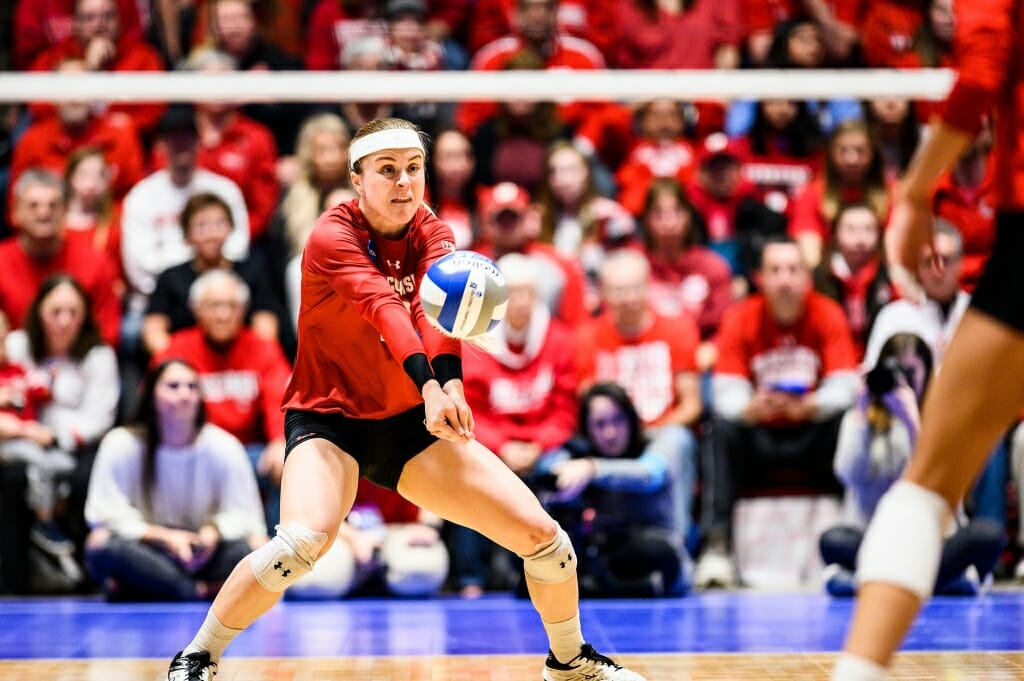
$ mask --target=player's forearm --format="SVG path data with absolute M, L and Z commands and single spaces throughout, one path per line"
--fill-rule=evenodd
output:
M 953 127 L 941 120 L 933 121 L 931 135 L 918 151 L 906 172 L 899 188 L 900 197 L 919 204 L 927 203 L 930 199 L 934 183 L 970 144 L 972 137 L 970 133 Z

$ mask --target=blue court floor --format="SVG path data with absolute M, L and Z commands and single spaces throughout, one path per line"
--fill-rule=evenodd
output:
M 547 649 L 542 630 L 529 602 L 493 595 L 473 602 L 446 598 L 420 601 L 386 600 L 356 600 L 319 603 L 283 602 L 232 644 L 231 657 L 412 656 L 537 653 Z M 835 600 L 821 594 L 774 594 L 740 592 L 699 594 L 678 599 L 647 601 L 586 601 L 582 606 L 585 635 L 598 649 L 608 653 L 720 653 L 829 652 L 839 649 L 853 604 L 851 600 Z M 0 599 L 0 659 L 167 658 L 189 640 L 207 612 L 204 604 L 107 604 L 97 599 Z M 937 598 L 928 605 L 906 643 L 905 651 L 1007 651 L 1024 649 L 1024 592 L 997 592 L 978 598 Z

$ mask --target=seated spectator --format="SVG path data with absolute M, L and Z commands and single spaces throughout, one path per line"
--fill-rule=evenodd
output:
M 233 230 L 225 243 L 224 255 L 233 261 L 244 260 L 249 251 L 249 229 L 248 214 L 242 192 L 232 180 L 197 166 L 198 138 L 194 110 L 190 105 L 172 105 L 160 122 L 158 145 L 163 147 L 166 167 L 151 174 L 133 188 L 125 198 L 122 216 L 122 250 L 124 270 L 130 290 L 126 313 L 125 343 L 136 343 L 140 336 L 142 316 L 159 274 L 168 268 L 187 261 L 194 256 L 179 225 L 179 215 L 189 197 L 198 192 L 209 192 L 218 195 L 231 207 Z
M 862 2 L 805 2 L 798 0 L 742 0 L 741 9 L 746 25 L 746 57 L 752 66 L 764 66 L 768 60 L 776 26 L 798 18 L 806 12 L 819 28 L 826 51 L 833 61 L 842 64 L 849 62 L 859 42 L 859 28 Z
M 687 187 L 689 198 L 702 218 L 706 231 L 706 244 L 728 261 L 734 276 L 734 298 L 742 297 L 748 289 L 748 278 L 755 267 L 756 255 L 767 237 L 786 232 L 786 218 L 761 201 L 756 187 L 743 177 L 743 151 L 739 143 L 731 141 L 721 132 L 706 137 L 698 151 L 697 173 Z
M 555 317 L 572 327 L 587 317 L 587 311 L 584 306 L 586 281 L 579 262 L 560 253 L 552 245 L 541 242 L 536 237 L 539 233 L 539 216 L 531 207 L 529 194 L 520 186 L 507 182 L 482 190 L 480 198 L 481 241 L 478 245 L 479 251 L 495 260 L 509 253 L 520 253 L 536 257 L 543 271 L 541 279 L 540 296 Z
M 946 67 L 953 65 L 953 44 L 955 21 L 952 0 L 919 0 L 911 2 L 904 0 L 878 0 L 865 4 L 866 9 L 861 26 L 862 52 L 866 66 L 896 68 Z
M 989 170 L 989 163 L 993 142 L 992 130 L 987 128 L 981 131 L 973 143 L 961 156 L 951 170 L 939 182 L 932 197 L 932 211 L 938 217 L 956 227 L 963 242 L 963 250 L 960 285 L 968 292 L 972 292 L 980 277 L 984 264 L 991 254 L 995 239 L 995 215 L 991 205 L 992 180 Z
M 636 118 L 639 131 L 639 139 L 622 165 L 616 170 L 615 179 L 620 189 L 618 201 L 634 215 L 639 215 L 650 184 L 657 178 L 674 178 L 686 186 L 694 172 L 697 162 L 697 154 L 691 142 L 684 137 L 687 124 L 682 103 L 672 100 L 660 99 L 641 104 L 637 109 Z
M 428 159 L 429 169 L 427 176 L 428 196 L 436 215 L 452 229 L 457 250 L 471 248 L 480 237 L 476 218 L 477 194 L 474 182 L 476 159 L 469 139 L 458 130 L 448 129 L 436 134 Z
M 877 97 L 869 100 L 865 107 L 865 119 L 877 144 L 883 160 L 886 181 L 896 181 L 902 176 L 919 144 L 921 137 L 921 124 L 916 109 L 916 103 L 906 98 L 894 97 Z
M 406 71 L 437 71 L 446 68 L 445 51 L 440 42 L 433 39 L 429 33 L 427 0 L 388 0 L 384 6 L 384 17 L 386 21 L 386 43 L 389 51 L 387 63 L 391 70 Z M 395 115 L 415 123 L 432 138 L 444 123 L 451 120 L 453 113 L 453 105 L 434 102 L 400 102 L 396 108 Z
M 691 498 L 692 470 L 676 449 L 661 446 L 649 438 L 627 393 L 615 383 L 596 383 L 581 398 L 577 435 L 558 448 L 548 452 L 537 462 L 534 485 L 544 505 L 568 531 L 578 552 L 580 588 L 584 595 L 606 597 L 679 595 L 688 588 L 685 565 L 690 561 L 685 546 L 689 525 L 688 505 Z
M 383 38 L 385 34 L 385 23 L 379 15 L 380 3 L 367 0 L 350 0 L 343 2 L 336 0 L 319 0 L 314 3 L 306 28 L 305 63 L 308 70 L 337 70 L 345 67 L 341 56 L 352 41 L 368 37 Z
M 68 58 L 83 60 L 87 71 L 105 71 L 122 72 L 133 71 L 152 72 L 165 70 L 159 54 L 143 40 L 139 31 L 125 31 L 118 0 L 76 0 L 72 24 L 72 34 L 63 41 L 41 52 L 28 68 L 33 71 L 52 71 Z M 144 136 L 150 134 L 155 128 L 165 107 L 165 104 L 113 104 L 108 111 L 125 113 L 131 118 L 135 128 Z M 39 119 L 53 114 L 52 104 L 35 104 L 30 107 L 34 118 Z
M 732 301 L 731 271 L 728 262 L 718 254 L 701 244 L 701 219 L 678 182 L 672 179 L 656 180 L 649 190 L 641 219 L 643 240 L 651 274 L 649 301 L 657 313 L 669 317 L 685 314 L 696 320 L 702 340 L 713 336 L 726 309 Z M 713 358 L 713 347 L 709 344 L 698 351 L 698 368 L 705 369 L 709 367 Z
M 115 265 L 105 254 L 76 239 L 67 239 L 63 223 L 65 204 L 65 186 L 60 178 L 44 170 L 30 169 L 22 174 L 14 188 L 14 210 L 16 235 L 0 243 L 0 308 L 15 329 L 25 326 L 31 310 L 31 301 L 44 281 L 52 275 L 64 272 L 74 277 L 85 292 L 98 321 L 103 339 L 112 346 L 117 344 L 121 313 L 120 287 Z
M 355 593 L 378 593 L 406 597 L 426 597 L 436 594 L 448 576 L 449 554 L 439 534 L 440 518 L 414 505 L 393 491 L 375 485 L 361 478 L 352 509 L 340 528 L 335 542 L 316 563 L 312 572 L 289 589 L 287 597 L 301 600 L 337 598 Z
M 835 472 L 845 487 L 843 524 L 825 532 L 820 539 L 821 554 L 830 574 L 825 587 L 835 596 L 852 596 L 856 591 L 854 576 L 857 553 L 866 527 L 882 495 L 900 476 L 911 456 L 920 428 L 920 405 L 933 369 L 931 352 L 926 342 L 917 335 L 900 333 L 890 337 L 882 347 L 876 365 L 869 371 L 856 403 L 843 415 L 834 462 Z M 977 594 L 995 565 L 1007 540 L 1001 524 L 985 519 L 968 520 L 961 507 L 956 516 L 956 529 L 945 541 L 942 559 L 934 589 L 936 594 Z
M 210 31 L 214 48 L 232 57 L 235 61 L 235 68 L 240 71 L 297 71 L 303 68 L 302 61 L 272 45 L 260 35 L 256 9 L 249 0 L 214 0 L 210 5 Z M 297 134 L 310 109 L 308 104 L 290 102 L 265 101 L 243 105 L 241 111 L 247 117 L 267 127 L 273 134 L 276 146 L 282 157 L 294 154 Z
M 492 185 L 502 182 L 514 182 L 533 194 L 537 193 L 544 179 L 546 150 L 557 140 L 569 140 L 571 131 L 560 116 L 554 103 L 520 100 L 499 103 L 496 114 L 479 125 L 471 139 L 476 159 L 476 180 L 479 184 Z M 509 70 L 526 69 L 540 69 L 544 62 L 533 52 L 525 50 L 508 59 L 504 68 Z
M 46 448 L 59 450 L 72 459 L 75 469 L 65 476 L 55 519 L 65 535 L 78 546 L 85 536 L 84 522 L 81 515 L 96 445 L 114 424 L 119 396 L 119 373 L 115 351 L 103 342 L 91 304 L 82 287 L 69 275 L 59 274 L 45 280 L 34 297 L 23 329 L 11 332 L 6 338 L 6 352 L 9 361 L 24 368 L 33 381 L 47 391 L 49 399 L 39 406 L 37 420 L 41 427 L 36 433 L 36 441 Z M 61 560 L 62 571 L 72 577 L 73 570 Z M 33 533 L 33 540 L 42 544 L 42 533 Z
M 970 300 L 970 296 L 959 284 L 963 262 L 962 240 L 958 231 L 943 220 L 935 220 L 934 254 L 943 264 L 941 272 L 937 272 L 928 258 L 923 257 L 917 273 L 925 298 L 919 304 L 905 298 L 891 302 L 880 309 L 871 328 L 863 359 L 864 370 L 876 365 L 884 341 L 898 333 L 910 333 L 921 337 L 928 344 L 937 365 L 941 363 L 942 356 Z
M 853 337 L 857 356 L 862 357 L 872 325 L 880 309 L 895 297 L 882 256 L 882 228 L 874 211 L 867 204 L 855 203 L 842 207 L 834 223 L 830 245 L 823 260 L 814 271 L 814 289 L 833 299 L 842 306 Z
M 830 20 L 824 24 L 804 16 L 797 16 L 777 23 L 774 28 L 770 47 L 764 66 L 776 69 L 816 69 L 830 66 L 830 37 L 824 28 L 830 25 L 840 27 L 837 33 L 844 35 L 837 40 L 844 44 L 848 54 L 851 46 L 846 40 L 852 30 L 852 40 L 857 41 L 856 31 L 847 22 Z M 824 132 L 830 133 L 843 122 L 861 119 L 863 114 L 860 101 L 850 98 L 838 98 L 826 101 L 808 100 L 808 107 Z M 731 103 L 727 112 L 724 131 L 732 137 L 747 135 L 755 116 L 756 102 L 752 100 L 738 100 Z M 814 3 L 824 7 L 827 3 Z M 847 5 L 856 3 L 841 3 Z
M 516 13 L 512 32 L 483 46 L 474 54 L 469 66 L 470 70 L 487 71 L 505 70 L 509 68 L 508 62 L 523 52 L 531 52 L 540 62 L 539 69 L 574 69 L 589 70 L 605 68 L 605 60 L 598 48 L 586 40 L 561 33 L 558 26 L 556 11 L 558 4 L 555 0 L 516 0 Z M 481 124 L 496 115 L 499 106 L 493 102 L 466 101 L 460 104 L 456 112 L 456 122 L 463 132 L 472 137 Z M 593 102 L 570 102 L 559 104 L 558 118 L 574 129 L 596 108 Z
M 29 125 L 14 150 L 11 167 L 11 182 L 15 183 L 22 172 L 31 167 L 45 168 L 59 175 L 64 175 L 69 155 L 82 148 L 92 147 L 101 150 L 109 168 L 111 185 L 116 196 L 121 199 L 134 184 L 142 179 L 144 171 L 144 152 L 137 132 L 131 119 L 122 113 L 117 112 L 97 113 L 87 101 L 61 103 L 56 106 L 56 115 L 38 120 Z M 57 70 L 61 73 L 74 73 L 84 71 L 84 63 L 79 58 L 62 61 Z
M 800 244 L 806 261 L 813 267 L 817 266 L 828 243 L 829 226 L 833 223 L 840 207 L 846 203 L 864 202 L 872 207 L 882 222 L 887 219 L 890 203 L 890 187 L 885 177 L 884 159 L 865 122 L 850 121 L 840 125 L 831 136 L 828 143 L 823 173 L 803 189 L 792 205 L 790 232 Z
M 779 239 L 765 243 L 758 275 L 760 292 L 734 305 L 726 314 L 715 341 L 719 352 L 712 381 L 712 415 L 711 446 L 705 450 L 704 520 L 706 524 L 704 547 L 693 577 L 699 587 L 732 586 L 739 580 L 731 556 L 733 510 L 737 499 L 755 488 L 792 492 L 836 493 L 839 487 L 831 471 L 841 414 L 853 403 L 857 387 L 856 360 L 851 335 L 840 306 L 811 289 L 811 273 L 795 241 Z
M 277 150 L 273 136 L 267 127 L 241 113 L 237 104 L 218 102 L 200 102 L 195 107 L 195 126 L 198 136 L 198 147 L 196 159 L 198 166 L 231 180 L 242 190 L 248 214 L 249 241 L 255 243 L 264 233 L 277 204 L 280 189 L 276 177 Z M 188 70 L 206 73 L 218 73 L 235 70 L 235 59 L 224 53 L 209 49 L 193 52 L 187 64 Z M 158 146 L 154 151 L 154 167 L 169 165 L 168 149 Z
M 197 278 L 189 291 L 189 304 L 199 325 L 172 334 L 169 344 L 153 361 L 175 358 L 187 360 L 199 373 L 201 390 L 209 421 L 233 435 L 242 442 L 259 476 L 266 500 L 268 527 L 276 526 L 279 516 L 281 470 L 284 462 L 284 415 L 279 406 L 292 369 L 277 342 L 263 338 L 243 323 L 252 297 L 249 288 L 236 273 L 222 269 L 211 269 Z
M 464 382 L 467 401 L 476 405 L 474 437 L 493 451 L 518 475 L 528 478 L 540 454 L 566 440 L 574 429 L 576 372 L 570 330 L 552 316 L 538 294 L 542 272 L 538 262 L 529 256 L 511 253 L 497 261 L 508 283 L 509 300 L 504 322 L 494 331 L 494 337 L 486 350 L 470 346 L 464 349 Z M 478 597 L 487 583 L 489 541 L 477 533 L 462 527 L 451 527 L 451 541 L 454 547 L 456 585 L 464 597 Z
M 593 178 L 591 161 L 569 142 L 561 141 L 553 144 L 548 150 L 545 162 L 544 180 L 541 185 L 538 201 L 541 212 L 541 240 L 552 244 L 565 255 L 579 259 L 590 285 L 587 307 L 590 311 L 596 309 L 598 304 L 597 283 L 598 273 L 606 253 L 634 241 L 637 235 L 635 219 L 621 205 L 609 198 L 599 195 Z
M 224 256 L 224 245 L 233 230 L 231 210 L 226 202 L 215 194 L 201 192 L 191 196 L 181 212 L 181 226 L 186 242 L 195 254 L 193 260 L 169 268 L 159 275 L 144 318 L 142 336 L 145 348 L 151 354 L 159 354 L 167 348 L 171 334 L 196 324 L 196 319 L 188 304 L 191 285 L 205 272 L 217 269 L 233 271 L 245 281 L 252 294 L 247 323 L 259 337 L 276 342 L 278 335 L 278 307 L 261 262 L 252 258 L 237 263 Z
M 76 462 L 72 454 L 56 446 L 53 432 L 37 420 L 41 409 L 50 398 L 49 389 L 43 376 L 30 374 L 24 365 L 10 361 L 6 348 L 7 339 L 10 329 L 6 319 L 0 313 L 0 466 L 9 466 L 17 461 L 25 465 L 27 484 L 25 501 L 35 518 L 30 535 L 34 544 L 55 559 L 62 570 L 72 581 L 81 582 L 83 575 L 73 556 L 75 547 L 56 519 L 58 503 L 63 500 L 60 489 L 61 478 L 75 470 Z
M 617 3 L 614 40 L 610 48 L 609 60 L 613 67 L 624 69 L 732 69 L 739 66 L 743 25 L 740 0 L 698 0 L 686 3 L 662 3 L 650 0 L 630 0 Z
M 86 544 L 87 566 L 108 599 L 186 601 L 211 599 L 240 559 L 268 540 L 255 479 L 242 446 L 232 435 L 207 422 L 196 370 L 184 361 L 173 358 L 153 368 L 141 388 L 140 410 L 137 420 L 129 426 L 116 428 L 104 437 L 97 455 L 86 503 L 86 517 L 91 529 Z
M 70 240 L 79 240 L 87 244 L 93 250 L 105 253 L 115 267 L 119 278 L 124 279 L 121 264 L 121 211 L 120 202 L 115 200 L 111 190 L 111 180 L 109 167 L 102 151 L 93 147 L 84 147 L 74 152 L 68 157 L 64 177 L 67 194 L 64 222 L 66 237 Z
M 14 6 L 13 29 L 11 33 L 13 40 L 13 67 L 18 70 L 26 70 L 40 54 L 71 37 L 74 23 L 75 0 L 19 0 Z M 138 9 L 134 0 L 118 0 L 117 7 L 121 22 L 123 33 L 131 39 L 137 39 L 142 31 Z
M 554 4 L 557 29 L 560 34 L 584 39 L 594 44 L 603 54 L 607 54 L 606 49 L 614 42 L 615 30 L 615 14 L 611 6 L 598 0 L 557 0 Z M 467 44 L 471 54 L 487 44 L 513 33 L 519 11 L 541 13 L 547 11 L 548 0 L 524 4 L 524 8 L 520 10 L 518 0 L 475 0 Z
M 812 115 L 806 102 L 790 100 L 762 100 L 757 103 L 753 123 L 744 140 L 743 177 L 756 186 L 764 203 L 780 214 L 787 212 L 789 204 L 799 192 L 821 170 L 823 159 L 821 130 L 816 118 Z

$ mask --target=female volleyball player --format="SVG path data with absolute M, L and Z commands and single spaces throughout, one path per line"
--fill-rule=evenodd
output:
M 888 260 L 905 278 L 915 271 L 932 238 L 930 200 L 933 181 L 968 147 L 983 115 L 996 107 L 996 143 L 993 175 L 997 213 L 997 235 L 993 253 L 926 398 L 917 449 L 903 475 L 880 502 L 862 544 L 858 558 L 859 600 L 845 647 L 833 673 L 834 681 L 872 681 L 885 678 L 885 669 L 934 584 L 943 540 L 955 507 L 983 465 L 988 454 L 1024 404 L 1024 238 L 1024 81 L 1019 66 L 1024 60 L 1024 4 L 1015 0 L 977 0 L 957 3 L 956 42 L 959 76 L 936 128 L 906 173 L 886 236 Z
M 196 681 L 212 679 L 223 651 L 234 637 L 277 602 L 284 590 L 307 573 L 335 539 L 336 531 L 352 505 L 360 474 L 448 520 L 473 528 L 522 557 L 530 595 L 548 633 L 550 649 L 542 675 L 546 681 L 644 681 L 642 677 L 594 651 L 581 635 L 575 553 L 565 532 L 544 511 L 529 489 L 493 454 L 473 439 L 474 418 L 463 393 L 459 342 L 437 333 L 425 318 L 417 296 L 418 284 L 433 261 L 455 248 L 451 230 L 423 207 L 425 152 L 417 126 L 400 119 L 380 119 L 363 126 L 350 145 L 351 178 L 358 198 L 327 211 L 318 221 L 304 251 L 296 365 L 285 397 L 287 454 L 282 483 L 281 522 L 272 541 L 241 560 L 220 592 L 195 638 L 170 664 L 168 681 Z

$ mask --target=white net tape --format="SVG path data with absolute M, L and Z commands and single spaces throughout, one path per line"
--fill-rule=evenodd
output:
M 331 72 L 129 73 L 56 74 L 52 73 L 0 73 L 0 102 L 61 101 L 345 101 L 392 102 L 484 100 L 500 101 L 521 100 L 643 101 L 658 98 L 686 100 L 870 98 L 892 96 L 929 100 L 943 99 L 953 84 L 954 73 L 944 69 L 877 70 L 593 71 L 513 71 L 381 72 L 337 71 Z

